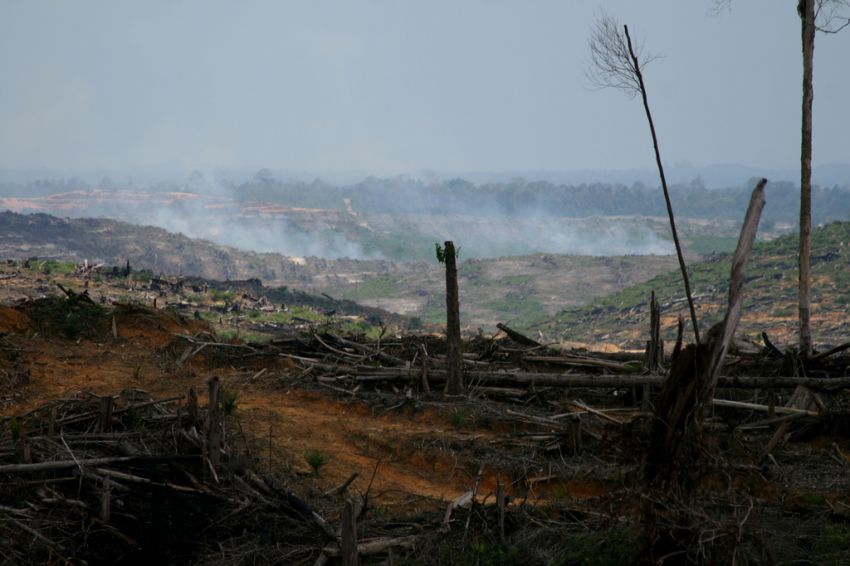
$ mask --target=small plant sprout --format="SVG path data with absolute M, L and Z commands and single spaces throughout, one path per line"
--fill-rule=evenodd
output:
M 222 403 L 222 408 L 224 415 L 229 416 L 235 414 L 238 404 L 238 400 L 239 394 L 235 391 L 225 391 L 223 396 Z
M 327 462 L 328 458 L 324 452 L 318 449 L 308 449 L 305 453 L 304 458 L 313 471 L 315 476 L 319 476 L 320 470 Z
M 463 409 L 456 409 L 451 416 L 451 424 L 455 429 L 459 429 L 466 425 L 469 420 L 469 415 L 467 411 Z

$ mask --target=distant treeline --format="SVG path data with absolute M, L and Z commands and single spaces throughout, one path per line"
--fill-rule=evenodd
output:
M 346 197 L 355 211 L 370 213 L 412 213 L 498 215 L 543 215 L 574 217 L 601 216 L 661 216 L 667 214 L 661 189 L 641 185 L 603 184 L 557 185 L 547 182 L 526 182 L 522 180 L 478 185 L 459 179 L 430 184 L 405 178 L 385 179 L 369 178 L 357 184 L 339 187 L 328 185 L 318 181 L 307 183 L 260 179 L 235 187 L 235 194 L 244 201 L 270 201 L 293 206 L 324 208 L 343 208 Z M 676 214 L 683 217 L 740 220 L 748 204 L 752 188 L 757 183 L 755 179 L 745 186 L 725 189 L 706 189 L 696 183 L 671 187 L 671 196 Z M 813 215 L 816 223 L 850 219 L 850 185 L 842 187 L 815 187 L 813 191 Z M 790 182 L 768 184 L 768 205 L 765 211 L 765 221 L 797 223 L 799 217 L 799 189 Z
M 248 183 L 236 184 L 193 177 L 185 184 L 160 183 L 147 189 L 158 192 L 172 190 L 214 193 L 233 197 L 244 202 L 267 202 L 296 207 L 345 209 L 347 198 L 355 211 L 364 213 L 510 215 L 524 216 L 543 215 L 568 217 L 607 216 L 663 216 L 666 212 L 661 189 L 637 183 L 632 185 L 598 183 L 574 185 L 558 185 L 543 181 L 531 183 L 521 179 L 477 185 L 460 178 L 431 184 L 405 177 L 382 179 L 370 177 L 356 184 L 336 186 L 317 180 L 310 182 L 280 180 L 261 171 Z M 682 217 L 739 220 L 745 211 L 755 179 L 742 186 L 722 189 L 705 189 L 699 181 L 671 186 L 671 196 L 676 214 Z M 813 191 L 813 212 L 815 224 L 850 219 L 850 184 L 840 187 L 815 187 Z M 799 189 L 788 181 L 768 184 L 765 221 L 797 223 L 799 215 Z M 60 179 L 22 184 L 12 183 L 0 184 L 0 196 L 35 196 L 86 188 L 80 181 Z M 122 188 L 102 182 L 99 187 L 118 190 Z

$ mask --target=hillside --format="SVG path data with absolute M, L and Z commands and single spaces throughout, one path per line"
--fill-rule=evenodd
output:
M 655 290 L 662 307 L 662 332 L 666 339 L 675 339 L 676 316 L 688 314 L 679 271 L 672 271 L 594 301 L 590 305 L 566 309 L 550 320 L 536 323 L 529 326 L 564 340 L 614 344 L 619 347 L 640 348 L 645 341 L 649 324 L 648 303 L 651 292 Z M 738 332 L 738 337 L 760 343 L 761 332 L 767 332 L 773 341 L 782 345 L 791 345 L 796 341 L 797 259 L 798 238 L 790 235 L 756 245 L 745 288 L 744 314 Z M 812 268 L 813 280 L 812 325 L 815 342 L 825 345 L 845 342 L 850 334 L 850 322 L 846 316 L 850 295 L 850 222 L 836 222 L 814 229 L 812 240 Z M 702 331 L 718 320 L 726 297 L 730 267 L 730 256 L 725 254 L 690 264 L 689 270 Z
M 487 260 L 471 259 L 461 262 L 458 270 L 462 326 L 472 333 L 479 327 L 490 329 L 498 322 L 504 322 L 519 328 L 525 328 L 542 317 L 550 317 L 567 306 L 582 305 L 593 299 L 644 281 L 675 267 L 675 258 L 668 256 L 638 256 L 634 255 L 603 257 L 536 254 Z M 427 270 L 413 274 L 389 274 L 368 279 L 362 283 L 331 286 L 330 293 L 368 305 L 419 318 L 428 323 L 445 324 L 444 273 L 441 266 L 435 264 Z
M 18 259 L 37 257 L 81 262 L 85 260 L 122 265 L 128 260 L 134 266 L 160 273 L 191 275 L 218 280 L 259 278 L 271 285 L 290 285 L 322 287 L 325 281 L 360 279 L 365 274 L 422 269 L 418 264 L 397 264 L 391 261 L 375 260 L 325 259 L 313 257 L 290 257 L 275 253 L 260 253 L 217 244 L 207 240 L 191 238 L 151 226 L 142 226 L 106 219 L 80 218 L 61 218 L 41 213 L 24 215 L 7 211 L 0 214 L 0 257 Z
M 131 270 L 127 272 L 125 267 L 85 264 L 47 259 L 32 258 L 21 261 L 8 259 L 0 265 L 0 305 L 45 301 L 52 302 L 63 295 L 64 289 L 72 299 L 83 292 L 95 315 L 111 304 L 135 305 L 205 322 L 220 336 L 265 342 L 275 337 L 311 329 L 377 336 L 384 326 L 391 331 L 403 330 L 411 323 L 407 318 L 375 307 L 365 307 L 353 302 L 281 287 L 267 287 L 258 279 L 220 281 L 193 277 L 155 275 L 147 270 Z M 67 333 L 88 332 L 91 321 L 70 316 L 54 321 Z
M 123 265 L 129 260 L 133 268 L 223 281 L 257 278 L 272 287 L 286 286 L 316 294 L 322 293 L 417 318 L 424 323 L 442 323 L 444 319 L 443 270 L 434 259 L 424 262 L 403 262 L 380 260 L 327 259 L 245 251 L 147 226 L 140 226 L 112 220 L 77 218 L 63 219 L 41 213 L 28 215 L 6 212 L 0 214 L 0 258 L 20 259 L 35 257 L 66 261 Z M 488 259 L 467 259 L 459 266 L 463 324 L 470 331 L 504 322 L 524 327 L 532 321 L 551 316 L 567 306 L 583 304 L 595 297 L 606 295 L 672 269 L 676 261 L 668 255 L 594 257 L 548 254 Z M 461 239 L 461 260 L 467 257 L 465 244 Z

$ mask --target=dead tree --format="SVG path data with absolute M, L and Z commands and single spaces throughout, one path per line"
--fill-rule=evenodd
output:
M 691 317 L 696 345 L 700 343 L 699 328 L 686 265 L 677 231 L 654 123 L 650 109 L 642 69 L 656 57 L 644 55 L 634 48 L 626 25 L 621 33 L 617 21 L 611 17 L 604 14 L 597 23 L 589 42 L 592 64 L 587 74 L 592 83 L 601 88 L 612 87 L 623 91 L 633 97 L 640 93 L 650 130 L 656 161 L 664 196 L 673 239 L 682 276 Z
M 644 363 L 644 369 L 651 373 L 658 371 L 662 366 L 664 353 L 663 342 L 660 337 L 660 306 L 656 298 L 655 292 L 652 290 L 650 304 L 650 338 L 647 342 Z
M 464 388 L 459 308 L 459 297 L 457 276 L 456 251 L 452 241 L 445 241 L 444 247 L 436 246 L 436 253 L 438 261 L 445 264 L 446 272 L 446 297 L 447 319 L 446 337 L 447 341 L 447 368 L 448 376 L 446 384 L 446 393 L 453 395 L 462 394 Z
M 764 193 L 766 179 L 762 179 L 753 192 L 733 258 L 730 278 L 727 311 L 723 321 L 711 328 L 703 344 L 689 345 L 676 354 L 670 373 L 664 384 L 651 427 L 649 447 L 644 465 L 644 479 L 650 485 L 660 485 L 664 487 L 677 487 L 687 493 L 691 486 L 689 472 L 698 454 L 700 425 L 708 414 L 728 347 L 741 317 L 745 274 L 765 200 Z
M 812 144 L 813 82 L 813 62 L 816 32 L 827 34 L 835 34 L 850 26 L 850 2 L 846 0 L 797 0 L 797 11 L 801 21 L 801 30 L 803 66 L 801 121 L 801 188 L 799 237 L 798 278 L 799 347 L 801 355 L 808 358 L 812 353 L 811 320 L 811 240 Z M 716 8 L 720 10 L 731 5 L 731 0 L 715 0 Z

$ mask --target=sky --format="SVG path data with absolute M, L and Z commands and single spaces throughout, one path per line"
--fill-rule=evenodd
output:
M 730 10 L 715 15 L 713 0 L 580 1 L 550 0 L 370 0 L 227 1 L 201 0 L 89 1 L 0 0 L 0 168 L 111 169 L 172 166 L 186 168 L 273 168 L 323 173 L 357 170 L 380 176 L 417 171 L 549 171 L 647 169 L 655 165 L 641 102 L 615 90 L 595 90 L 586 77 L 589 32 L 603 9 L 645 42 L 646 50 L 664 56 L 645 69 L 649 95 L 666 164 L 740 163 L 760 167 L 796 167 L 799 162 L 801 70 L 800 27 L 795 1 L 735 0 Z M 815 56 L 814 164 L 850 162 L 850 28 L 840 35 L 817 37 Z

